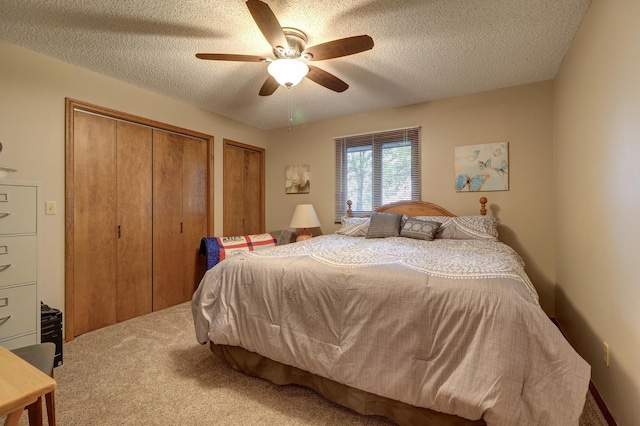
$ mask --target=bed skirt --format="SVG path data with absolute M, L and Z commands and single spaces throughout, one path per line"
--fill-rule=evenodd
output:
M 210 347 L 212 352 L 227 362 L 234 368 L 246 374 L 268 380 L 277 385 L 295 384 L 310 388 L 325 398 L 340 405 L 351 409 L 363 415 L 378 415 L 386 417 L 403 426 L 418 425 L 441 426 L 474 426 L 487 425 L 482 419 L 474 421 L 424 408 L 417 407 L 350 387 L 320 376 L 315 375 L 295 367 L 283 364 L 236 346 L 217 345 L 210 342 Z

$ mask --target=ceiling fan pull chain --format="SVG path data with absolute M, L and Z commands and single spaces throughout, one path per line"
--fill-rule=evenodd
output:
M 288 131 L 291 131 L 291 127 L 293 126 L 292 105 L 292 101 L 291 86 L 287 86 L 288 98 L 288 108 L 289 118 Z

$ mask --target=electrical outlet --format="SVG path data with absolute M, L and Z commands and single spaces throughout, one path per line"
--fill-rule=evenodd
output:
M 610 349 L 608 344 L 605 340 L 605 342 L 603 342 L 603 360 L 606 367 L 608 368 L 610 364 Z
M 57 213 L 57 209 L 56 202 L 54 201 L 45 201 L 45 214 L 48 215 L 56 215 Z

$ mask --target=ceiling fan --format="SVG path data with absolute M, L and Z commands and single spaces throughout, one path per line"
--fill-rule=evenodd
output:
M 349 88 L 348 84 L 332 74 L 317 67 L 310 65 L 306 62 L 323 60 L 346 56 L 372 49 L 374 44 L 372 38 L 367 35 L 354 36 L 335 40 L 306 48 L 307 37 L 305 33 L 297 29 L 288 27 L 281 27 L 275 15 L 267 4 L 258 0 L 248 0 L 246 4 L 253 18 L 263 35 L 272 46 L 275 59 L 252 55 L 232 54 L 202 53 L 195 54 L 197 58 L 207 60 L 237 61 L 244 62 L 267 62 L 269 75 L 260 90 L 259 96 L 268 96 L 273 94 L 279 85 L 290 87 L 298 84 L 305 76 L 320 85 L 336 92 L 342 92 Z

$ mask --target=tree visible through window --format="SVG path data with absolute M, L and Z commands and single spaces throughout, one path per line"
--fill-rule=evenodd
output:
M 336 138 L 336 197 L 335 216 L 337 221 L 346 213 L 346 200 L 352 200 L 352 210 L 357 213 L 369 213 L 381 205 L 400 200 L 420 200 L 420 127 L 376 133 Z
M 347 158 L 347 198 L 353 201 L 353 208 L 359 211 L 367 210 L 371 210 L 373 205 L 372 188 L 372 167 L 373 158 L 371 146 L 366 147 L 359 147 L 347 148 L 346 152 Z

